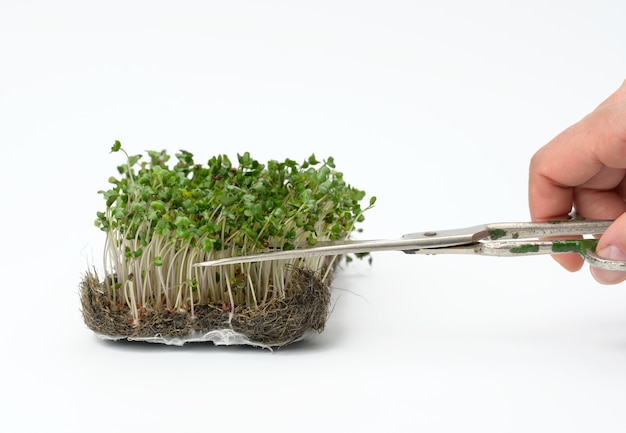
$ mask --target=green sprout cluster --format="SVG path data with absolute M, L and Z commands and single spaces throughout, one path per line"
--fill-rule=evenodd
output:
M 270 161 L 265 165 L 252 158 L 248 152 L 237 156 L 238 165 L 234 165 L 226 155 L 214 156 L 204 166 L 195 162 L 191 153 L 183 150 L 175 154 L 176 161 L 171 165 L 167 151 L 148 151 L 146 161 L 139 155 L 128 156 L 117 140 L 110 150 L 126 154 L 126 162 L 118 167 L 119 176 L 109 178 L 110 189 L 100 192 L 106 203 L 105 210 L 97 213 L 96 225 L 107 234 L 104 263 L 110 304 L 119 308 L 127 305 L 138 320 L 143 309 L 194 312 L 194 305 L 217 304 L 234 311 L 235 305 L 256 306 L 274 297 L 284 297 L 289 287 L 289 266 L 327 272 L 321 277 L 325 280 L 336 258 L 314 257 L 214 267 L 194 267 L 195 263 L 226 257 L 297 248 L 323 241 L 347 239 L 355 229 L 355 224 L 363 220 L 363 212 L 374 205 L 374 196 L 365 210 L 359 205 L 366 193 L 348 185 L 330 157 L 321 162 L 313 155 L 301 164 L 287 158 L 284 162 Z

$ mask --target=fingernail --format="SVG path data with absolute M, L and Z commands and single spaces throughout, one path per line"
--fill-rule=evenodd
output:
M 616 284 L 626 280 L 626 272 L 617 271 L 613 271 L 591 267 L 591 272 L 594 278 L 601 284 Z M 601 257 L 612 260 L 626 261 L 626 253 L 620 248 L 614 245 L 609 245 L 596 253 Z

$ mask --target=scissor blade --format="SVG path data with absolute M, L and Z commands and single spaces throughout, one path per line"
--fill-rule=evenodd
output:
M 216 266 L 240 263 L 246 263 L 311 257 L 316 256 L 364 253 L 375 251 L 396 251 L 414 247 L 415 241 L 411 239 L 398 239 L 396 240 L 356 240 L 338 241 L 330 243 L 325 243 L 321 245 L 291 250 L 276 250 L 263 253 L 223 258 L 194 264 L 194 266 Z
M 257 254 L 229 257 L 194 264 L 194 266 L 214 266 L 234 264 L 310 257 L 315 256 L 353 254 L 386 251 L 396 251 L 411 252 L 422 249 L 445 247 L 472 243 L 489 235 L 485 225 L 460 229 L 424 232 L 408 234 L 399 239 L 385 240 L 353 240 L 322 242 L 315 246 L 283 251 L 273 251 Z

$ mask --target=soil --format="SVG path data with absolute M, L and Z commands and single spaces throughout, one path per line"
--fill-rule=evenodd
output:
M 142 309 L 140 319 L 135 321 L 128 306 L 118 307 L 111 304 L 107 296 L 105 285 L 95 273 L 87 272 L 80 284 L 82 311 L 85 323 L 94 332 L 113 339 L 147 339 L 155 337 L 184 339 L 189 336 L 208 333 L 215 330 L 228 329 L 243 335 L 252 342 L 271 347 L 280 347 L 300 339 L 310 331 L 322 332 L 329 314 L 330 296 L 329 286 L 321 281 L 315 272 L 294 267 L 291 286 L 286 289 L 286 298 L 269 300 L 263 304 L 251 307 L 245 306 L 236 306 L 232 318 L 230 308 L 224 308 L 223 304 L 194 305 L 194 317 L 190 311 L 178 311 Z

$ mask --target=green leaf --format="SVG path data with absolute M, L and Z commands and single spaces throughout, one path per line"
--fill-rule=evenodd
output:
M 139 161 L 142 156 L 140 155 L 133 155 L 128 157 L 128 166 L 132 167 L 133 166 Z
M 142 213 L 146 210 L 146 206 L 145 202 L 136 202 L 132 204 L 132 210 L 136 212 L 140 212 Z
M 187 228 L 191 225 L 191 221 L 188 217 L 180 215 L 175 219 L 174 225 L 178 228 L 183 228 L 181 229 Z
M 249 167 L 252 161 L 252 160 L 249 152 L 245 152 L 243 155 L 237 154 L 239 164 L 244 167 Z
M 111 153 L 118 152 L 121 148 L 121 143 L 119 140 L 115 140 L 115 141 L 111 148 Z
M 189 167 L 193 166 L 194 163 L 193 158 L 193 154 L 187 151 L 183 150 L 179 151 L 181 152 L 175 155 L 179 161 L 179 165 L 182 166 Z
M 231 196 L 221 196 L 220 199 L 220 201 L 223 206 L 227 206 L 227 207 L 232 205 L 238 201 L 237 197 Z
M 161 211 L 164 210 L 165 206 L 165 204 L 163 201 L 159 200 L 155 200 L 150 203 L 151 208 L 155 210 Z
M 330 168 L 327 166 L 322 166 L 319 170 L 317 177 L 318 181 L 322 182 L 326 182 L 331 172 Z

